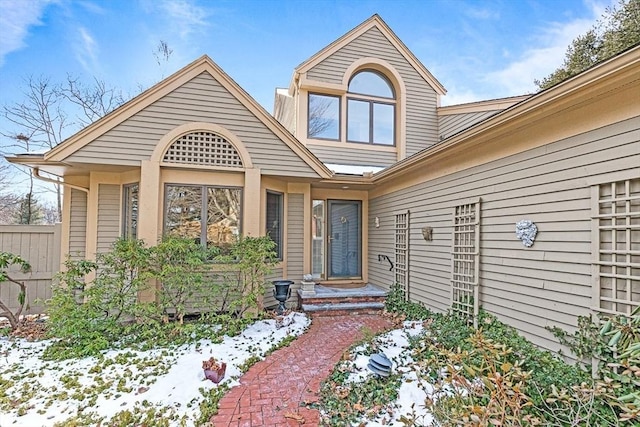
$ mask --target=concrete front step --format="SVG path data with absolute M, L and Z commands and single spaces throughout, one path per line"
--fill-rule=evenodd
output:
M 302 304 L 302 310 L 307 313 L 313 316 L 337 316 L 361 314 L 374 314 L 379 312 L 384 309 L 384 302 L 361 302 L 359 303 L 335 303 L 313 304 Z
M 384 308 L 387 291 L 374 285 L 368 284 L 360 288 L 342 289 L 334 287 L 315 285 L 313 294 L 305 293 L 300 290 L 298 292 L 298 298 L 299 306 L 303 311 L 308 313 L 313 316 L 339 316 L 357 314 L 372 314 L 379 313 Z

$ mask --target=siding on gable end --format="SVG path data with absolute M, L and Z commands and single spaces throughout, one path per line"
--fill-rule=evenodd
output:
M 139 166 L 141 160 L 149 159 L 159 140 L 171 130 L 180 125 L 193 122 L 206 122 L 219 125 L 233 132 L 245 145 L 251 156 L 254 166 L 260 168 L 263 174 L 309 177 L 318 177 L 317 173 L 301 159 L 295 153 L 208 73 L 202 73 L 196 77 L 110 130 L 70 156 L 65 160 L 73 162 Z
M 120 186 L 111 184 L 99 184 L 98 197 L 98 215 L 97 252 L 102 253 L 110 251 L 113 243 L 117 240 L 120 235 L 119 222 L 121 213 L 120 208 Z
M 445 115 L 439 116 L 439 135 L 441 139 L 445 139 L 463 130 L 468 128 L 477 123 L 503 110 L 495 110 L 493 111 L 486 111 L 470 113 Z
M 334 147 L 330 147 L 308 143 L 307 146 L 319 159 L 326 163 L 386 167 L 393 164 L 397 161 L 397 156 L 395 152 L 373 151 L 368 151 L 365 149 L 354 149 L 347 146 L 338 148 Z
M 71 202 L 70 217 L 69 240 L 68 255 L 73 259 L 84 259 L 86 256 L 86 236 L 87 214 L 87 195 L 85 192 L 73 189 L 70 189 L 70 204 Z
M 307 75 L 309 79 L 337 84 L 341 84 L 346 69 L 356 60 L 366 57 L 375 57 L 385 60 L 394 67 L 404 80 L 406 91 L 406 155 L 409 156 L 436 143 L 438 139 L 438 122 L 436 114 L 437 100 L 437 94 L 403 56 L 377 28 L 372 28 L 324 60 L 308 71 Z
M 369 278 L 372 283 L 388 287 L 394 278 L 386 265 L 377 261 L 377 254 L 393 255 L 393 214 L 408 208 L 411 212 L 410 249 L 410 292 L 413 298 L 440 312 L 447 310 L 450 304 L 452 208 L 464 199 L 481 197 L 480 305 L 520 331 L 535 343 L 549 349 L 558 349 L 558 344 L 544 326 L 558 326 L 567 330 L 575 330 L 578 315 L 589 315 L 591 303 L 591 185 L 595 182 L 612 182 L 629 175 L 640 177 L 640 117 L 625 121 L 410 187 L 369 200 L 369 224 L 374 224 L 373 218 L 380 217 L 380 228 L 369 228 Z M 533 247 L 527 248 L 515 237 L 515 222 L 526 218 L 537 224 L 538 234 Z M 433 241 L 427 242 L 422 238 L 421 228 L 425 226 L 433 226 Z

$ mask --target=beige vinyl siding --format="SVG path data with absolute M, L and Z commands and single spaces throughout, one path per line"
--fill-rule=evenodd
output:
M 297 291 L 300 287 L 300 282 L 304 273 L 304 194 L 289 194 L 287 197 L 287 272 L 285 279 L 292 280 L 296 283 L 292 287 L 292 296 L 288 302 L 290 304 L 297 299 Z
M 445 139 L 501 111 L 502 110 L 495 110 L 493 111 L 486 111 L 470 113 L 443 115 L 438 117 L 439 123 L 439 135 L 441 139 Z
M 372 151 L 364 149 L 351 148 L 346 142 L 343 147 L 331 147 L 313 144 L 307 144 L 307 148 L 322 161 L 326 163 L 354 165 L 388 167 L 397 161 L 397 154 L 394 152 Z
M 219 125 L 233 132 L 245 145 L 250 154 L 255 167 L 259 167 L 263 174 L 309 177 L 317 177 L 316 173 L 270 130 L 208 73 L 203 73 L 141 111 L 71 155 L 67 160 L 73 162 L 139 166 L 141 160 L 149 159 L 157 143 L 166 133 L 180 125 L 192 122 L 206 122 Z
M 591 303 L 591 185 L 595 182 L 611 182 L 628 175 L 640 176 L 640 117 L 629 120 L 420 184 L 370 200 L 369 213 L 371 218 L 380 217 L 381 229 L 371 228 L 369 242 L 370 266 L 369 277 L 372 282 L 388 287 L 393 277 L 385 264 L 377 262 L 376 254 L 392 255 L 393 247 L 392 222 L 395 211 L 411 210 L 410 273 L 411 297 L 438 311 L 445 311 L 449 305 L 450 255 L 453 206 L 469 198 L 482 198 L 481 213 L 480 303 L 482 307 L 518 329 L 537 344 L 550 349 L 557 349 L 556 341 L 544 326 L 557 326 L 570 330 L 576 328 L 577 316 L 589 314 Z M 535 221 L 539 231 L 534 245 L 528 249 L 515 237 L 515 223 L 523 218 Z M 433 226 L 433 242 L 425 242 L 420 232 L 423 226 Z
M 60 264 L 61 224 L 54 225 L 0 225 L 0 251 L 14 253 L 30 263 L 31 269 L 27 274 L 20 271 L 19 267 L 13 266 L 9 268 L 9 274 L 12 278 L 26 284 L 26 306 L 22 314 L 38 314 L 44 312 L 44 306 L 41 301 L 51 298 L 51 291 L 52 279 L 59 269 Z M 0 298 L 13 312 L 19 308 L 18 298 L 20 289 L 17 285 L 7 282 L 0 286 Z
M 307 75 L 309 79 L 338 84 L 342 83 L 343 76 L 347 68 L 356 60 L 366 57 L 375 57 L 385 60 L 395 68 L 401 76 L 405 84 L 406 90 L 406 155 L 409 156 L 436 143 L 438 136 L 438 126 L 437 117 L 435 113 L 437 105 L 437 94 L 404 57 L 377 28 L 372 28 L 330 56 L 308 71 Z
M 82 259 L 86 257 L 86 237 L 87 215 L 87 193 L 74 189 L 70 189 L 70 201 L 71 205 L 70 214 L 69 242 L 68 253 L 72 259 Z
M 110 251 L 113 243 L 117 240 L 120 235 L 120 229 L 119 229 L 121 210 L 120 209 L 120 186 L 109 184 L 99 184 L 98 217 L 97 252 L 102 253 Z

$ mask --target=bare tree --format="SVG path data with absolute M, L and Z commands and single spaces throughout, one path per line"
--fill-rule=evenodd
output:
M 313 137 L 322 137 L 325 132 L 330 128 L 336 126 L 337 120 L 335 108 L 335 98 L 320 96 L 313 96 L 309 102 L 308 136 Z
M 42 77 L 37 78 L 31 77 L 25 78 L 24 100 L 15 104 L 3 107 L 2 112 L 3 116 L 18 129 L 19 133 L 0 131 L 2 135 L 15 142 L 3 148 L 5 152 L 19 150 L 23 152 L 47 151 L 55 147 L 74 131 L 88 125 L 121 105 L 126 100 L 121 92 L 109 86 L 99 79 L 94 79 L 92 86 L 84 84 L 77 78 L 68 75 L 65 83 L 59 84 L 52 83 L 50 78 Z M 62 215 L 62 193 L 60 184 L 53 184 L 56 200 L 58 221 Z M 28 173 L 29 187 L 28 194 L 35 197 L 32 171 Z M 70 117 L 70 112 L 76 112 Z
M 3 107 L 2 113 L 5 118 L 19 129 L 19 133 L 8 133 L 3 130 L 1 134 L 15 142 L 4 149 L 17 148 L 24 152 L 45 151 L 57 146 L 62 140 L 66 129 L 70 124 L 63 107 L 63 99 L 60 95 L 59 89 L 47 78 L 42 77 L 38 78 L 28 77 L 25 81 L 26 88 L 23 93 L 25 97 L 23 101 L 12 105 Z M 61 186 L 56 184 L 53 190 L 56 195 L 59 218 L 62 214 L 62 207 Z M 33 195 L 33 174 L 29 171 L 29 194 Z
M 162 74 L 161 78 L 164 78 L 165 76 L 166 69 L 173 51 L 169 46 L 167 42 L 160 40 L 153 54 L 153 55 L 156 60 L 157 64 L 161 69 Z
M 8 165 L 2 163 L 0 166 L 0 224 L 8 224 L 12 222 L 17 207 L 19 203 L 19 196 L 9 189 L 8 169 Z
M 126 99 L 123 95 L 121 90 L 109 86 L 102 80 L 94 78 L 92 85 L 83 84 L 78 78 L 67 74 L 67 80 L 59 89 L 59 94 L 72 104 L 80 108 L 82 114 L 77 114 L 77 120 L 75 124 L 83 127 L 92 123 L 115 109 L 124 103 Z

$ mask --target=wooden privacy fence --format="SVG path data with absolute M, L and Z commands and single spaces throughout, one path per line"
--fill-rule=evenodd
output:
M 53 225 L 0 225 L 0 251 L 13 253 L 20 256 L 31 264 L 32 268 L 30 273 L 23 273 L 15 267 L 9 271 L 12 278 L 25 282 L 27 286 L 27 308 L 23 314 L 38 314 L 44 311 L 43 303 L 37 303 L 36 299 L 42 301 L 51 297 L 51 286 L 54 275 L 60 270 L 61 223 Z M 18 306 L 18 286 L 8 283 L 3 283 L 0 287 L 0 299 L 9 305 L 12 310 Z

